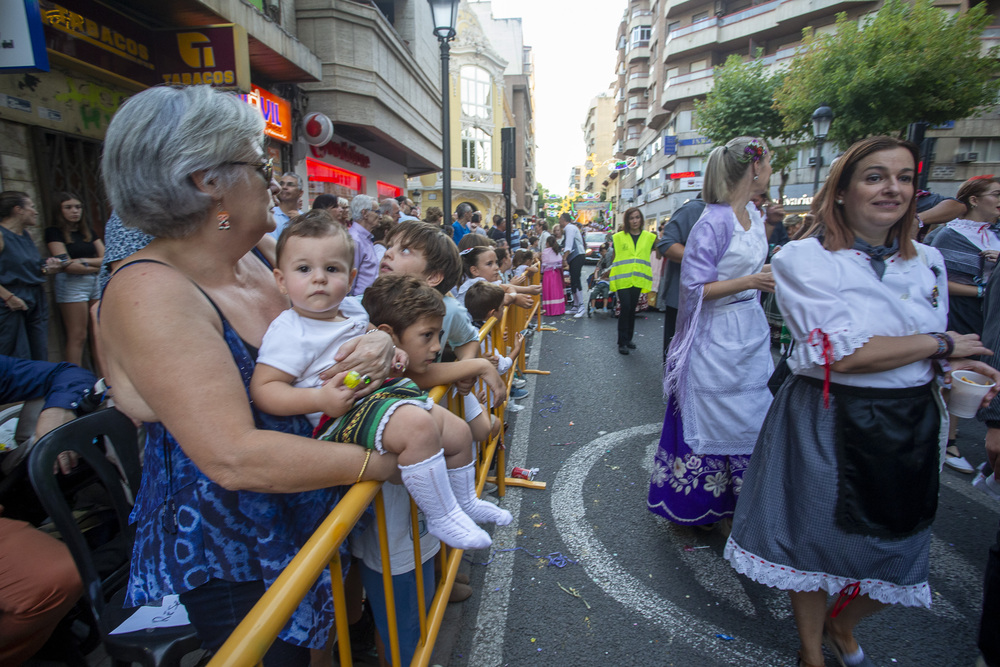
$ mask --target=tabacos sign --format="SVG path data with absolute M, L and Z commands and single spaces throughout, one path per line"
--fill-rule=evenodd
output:
M 287 143 L 292 141 L 291 114 L 291 106 L 289 102 L 255 85 L 251 85 L 251 93 L 239 95 L 242 99 L 260 112 L 265 121 L 265 135 Z
M 225 24 L 163 31 L 160 51 L 157 55 L 157 71 L 162 83 L 181 85 L 191 85 L 206 84 L 221 88 L 251 89 L 247 34 L 242 26 L 235 24 Z

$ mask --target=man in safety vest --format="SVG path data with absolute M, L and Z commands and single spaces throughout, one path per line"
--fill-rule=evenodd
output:
M 651 256 L 656 237 L 653 233 L 644 230 L 644 218 L 639 208 L 631 208 L 625 211 L 625 229 L 613 235 L 613 261 L 611 271 L 610 289 L 617 292 L 620 309 L 618 325 L 618 349 L 620 354 L 627 355 L 630 349 L 637 349 L 632 340 L 634 332 L 635 310 L 641 294 L 650 292 L 652 288 L 652 277 Z

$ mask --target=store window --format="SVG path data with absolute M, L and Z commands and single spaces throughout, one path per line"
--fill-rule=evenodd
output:
M 485 69 L 475 66 L 467 65 L 460 68 L 462 112 L 465 116 L 487 119 L 491 117 L 491 95 L 492 81 L 490 75 Z
M 481 128 L 471 127 L 463 130 L 462 137 L 462 168 L 485 170 L 492 170 L 491 150 L 492 146 L 492 136 Z

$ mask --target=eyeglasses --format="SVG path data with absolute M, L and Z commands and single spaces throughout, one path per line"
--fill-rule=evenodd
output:
M 236 161 L 227 163 L 233 165 L 243 165 L 250 166 L 259 170 L 265 181 L 269 186 L 274 173 L 273 159 L 270 158 L 265 161 L 259 162 Z

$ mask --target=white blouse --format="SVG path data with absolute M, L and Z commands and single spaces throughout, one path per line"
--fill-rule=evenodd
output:
M 873 336 L 902 336 L 946 330 L 948 307 L 947 275 L 940 252 L 934 248 L 915 243 L 917 257 L 903 260 L 898 254 L 886 260 L 881 282 L 871 267 L 868 255 L 853 248 L 832 252 L 825 249 L 816 238 L 787 243 L 772 259 L 778 303 L 794 341 L 789 366 L 793 373 L 820 379 L 824 379 L 823 333 L 828 337 L 832 363 L 845 357 L 864 345 Z M 830 373 L 831 382 L 847 385 L 884 388 L 920 386 L 934 378 L 930 360 L 922 360 L 892 370 L 875 373 Z
M 736 217 L 732 215 L 734 231 L 730 244 L 718 265 L 718 281 L 742 277 L 760 272 L 767 258 L 768 248 L 764 222 L 760 216 L 751 216 L 751 227 L 746 231 Z M 749 300 L 758 297 L 758 290 L 746 290 L 718 300 L 719 305 Z

